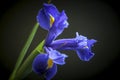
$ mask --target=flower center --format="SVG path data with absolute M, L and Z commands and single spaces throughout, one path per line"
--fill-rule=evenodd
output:
M 55 20 L 53 16 L 50 14 L 49 13 L 50 19 L 50 26 L 51 28 Z
M 48 59 L 48 63 L 47 61 L 48 64 L 47 69 L 52 67 L 53 65 L 53 60 L 52 59 Z

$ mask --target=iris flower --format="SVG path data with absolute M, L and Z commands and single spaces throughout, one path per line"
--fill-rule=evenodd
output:
M 67 55 L 60 53 L 59 50 L 72 50 L 76 51 L 77 54 L 80 59 L 84 61 L 89 61 L 94 55 L 94 54 L 91 50 L 92 47 L 96 41 L 97 40 L 91 39 L 90 40 L 86 37 L 78 34 L 80 33 L 76 32 L 76 37 L 74 38 L 63 39 L 55 40 L 57 37 L 58 36 L 63 32 L 65 28 L 67 28 L 69 24 L 68 25 L 67 19 L 68 19 L 64 11 L 64 10 L 60 13 L 57 9 L 53 4 L 45 4 L 47 3 L 43 4 L 43 7 L 39 12 L 37 16 L 37 20 L 41 27 L 42 28 L 48 31 L 47 38 L 46 36 L 44 47 L 45 51 L 43 55 L 42 53 L 36 56 L 33 62 L 32 67 L 34 72 L 41 76 L 44 75 L 44 76 L 46 80 L 50 80 L 55 75 L 57 71 L 57 67 L 56 64 L 62 65 L 65 64 L 65 58 L 67 58 Z
M 45 79 L 48 80 L 49 80 L 56 74 L 57 70 L 57 65 L 56 64 L 62 65 L 66 63 L 64 62 L 65 58 L 67 58 L 67 55 L 63 54 L 61 54 L 61 53 L 57 51 L 52 49 L 53 48 L 45 48 L 47 54 L 43 53 L 45 54 L 41 54 L 37 55 L 33 62 L 32 67 L 34 72 L 35 72 L 40 76 L 44 75 Z
M 42 28 L 48 31 L 48 34 L 46 39 L 46 43 L 45 44 L 47 45 L 53 41 L 51 40 L 53 40 L 63 32 L 64 28 L 67 28 L 69 24 L 68 23 L 67 21 L 68 17 L 66 15 L 64 10 L 60 13 L 57 9 L 53 4 L 48 4 L 44 3 L 43 6 L 44 6 L 39 12 L 37 18 L 37 20 L 41 27 Z
M 94 55 L 95 54 L 91 52 L 91 48 L 96 41 L 97 40 L 92 39 L 88 40 L 87 37 L 85 37 L 81 35 L 78 34 L 78 32 L 76 32 L 76 38 L 66 39 L 61 39 L 53 41 L 49 46 L 50 47 L 54 48 L 52 49 L 61 50 L 72 50 L 76 51 L 79 58 L 84 61 L 89 61 Z

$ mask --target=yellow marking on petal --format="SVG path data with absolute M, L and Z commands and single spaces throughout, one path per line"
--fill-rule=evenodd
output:
M 47 69 L 52 67 L 53 65 L 53 60 L 52 59 L 48 59 L 48 63 L 47 61 L 48 64 Z
M 53 16 L 50 14 L 49 13 L 50 17 L 50 26 L 51 28 L 55 20 Z

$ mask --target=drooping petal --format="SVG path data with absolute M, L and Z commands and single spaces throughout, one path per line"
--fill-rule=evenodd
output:
M 51 78 L 53 78 L 57 72 L 57 65 L 54 63 L 52 67 L 47 70 L 45 74 L 45 79 L 47 80 L 51 80 Z
M 49 16 L 45 11 L 44 9 L 41 9 L 38 14 L 37 17 L 37 22 L 39 23 L 40 27 L 46 30 L 49 30 L 50 26 L 50 21 Z
M 44 74 L 48 65 L 47 63 L 49 56 L 48 58 L 48 54 L 41 54 L 37 55 L 33 61 L 32 66 L 33 71 L 40 76 Z
M 88 40 L 87 38 L 86 42 L 82 43 L 83 46 L 79 49 L 76 50 L 78 56 L 81 60 L 85 61 L 89 61 L 94 55 L 94 53 L 92 53 L 91 48 L 94 44 L 95 42 L 96 44 L 96 40 L 92 39 Z M 79 46 L 81 46 L 80 43 Z M 86 43 L 87 43 L 87 44 L 86 45 Z
M 93 53 L 88 49 L 90 48 L 86 48 L 82 49 L 76 50 L 78 56 L 81 60 L 85 61 L 89 61 L 94 55 L 94 53 Z
M 40 25 L 43 29 L 48 30 L 51 28 L 51 22 L 53 25 L 54 21 L 53 19 L 55 19 L 59 14 L 59 12 L 56 7 L 52 4 L 45 4 L 44 2 L 43 7 L 39 12 L 37 16 L 37 20 Z M 51 21 L 52 19 L 52 23 Z
M 92 53 L 91 48 L 94 44 L 95 42 L 96 44 L 96 40 L 92 39 L 91 40 L 87 40 L 87 46 L 84 47 L 80 49 L 76 50 L 77 54 L 81 60 L 85 61 L 89 61 L 94 55 L 94 53 Z
M 61 65 L 65 64 L 65 58 L 69 57 L 68 56 L 57 51 L 58 50 L 54 50 L 51 48 L 46 48 L 47 53 L 49 54 L 49 58 L 53 60 L 54 63 Z

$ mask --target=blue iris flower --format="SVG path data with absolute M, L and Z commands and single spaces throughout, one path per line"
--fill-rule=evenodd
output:
M 95 42 L 96 44 L 96 40 L 92 39 L 89 40 L 87 37 L 80 35 L 76 31 L 76 37 L 74 38 L 63 39 L 55 40 L 57 36 L 58 36 L 63 32 L 65 28 L 67 28 L 69 24 L 68 24 L 67 20 L 68 18 L 65 13 L 64 10 L 60 13 L 57 9 L 53 4 L 48 4 L 44 3 L 43 6 L 44 6 L 39 12 L 37 16 L 37 20 L 41 27 L 42 28 L 48 31 L 47 38 L 46 36 L 44 47 L 45 51 L 43 55 L 42 53 L 36 56 L 33 62 L 32 67 L 34 72 L 41 76 L 44 75 L 46 80 L 50 80 L 56 73 L 57 72 L 57 68 L 56 64 L 62 65 L 65 64 L 65 58 L 67 58 L 67 55 L 60 53 L 59 50 L 72 50 L 76 51 L 77 54 L 80 59 L 84 61 L 89 61 L 94 55 L 94 54 L 91 50 L 91 49 Z
M 61 39 L 53 41 L 49 46 L 50 47 L 54 48 L 52 49 L 61 50 L 75 50 L 76 51 L 79 58 L 84 61 L 89 61 L 94 55 L 95 54 L 91 52 L 91 48 L 96 41 L 97 40 L 92 39 L 88 40 L 87 37 L 85 37 L 81 35 L 78 34 L 78 32 L 76 32 L 76 38 L 66 39 Z
M 65 60 L 64 62 L 65 58 L 67 58 L 67 55 L 63 54 L 61 54 L 61 53 L 57 51 L 52 49 L 53 48 L 46 48 L 45 46 L 46 53 L 48 54 L 40 54 L 36 56 L 33 62 L 32 67 L 34 72 L 35 72 L 40 76 L 44 75 L 45 79 L 48 80 L 49 80 L 56 74 L 57 70 L 57 65 L 56 64 L 62 65 L 65 64 Z
M 43 6 L 44 6 L 39 12 L 37 18 L 38 23 L 39 23 L 42 28 L 48 31 L 48 33 L 45 44 L 47 45 L 53 41 L 51 40 L 53 40 L 59 35 L 63 32 L 64 28 L 67 28 L 69 24 L 68 23 L 67 21 L 68 17 L 66 15 L 64 10 L 60 13 L 57 9 L 53 4 L 48 4 L 44 3 Z

